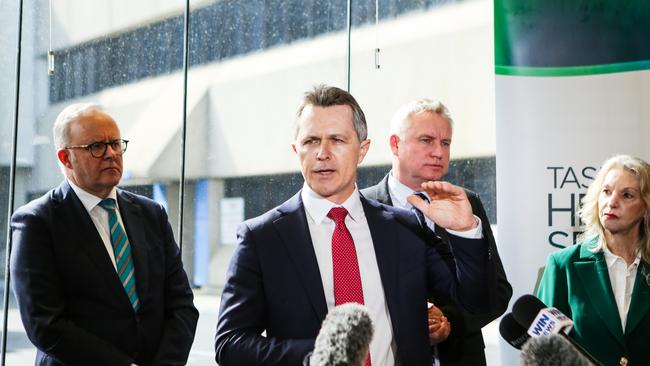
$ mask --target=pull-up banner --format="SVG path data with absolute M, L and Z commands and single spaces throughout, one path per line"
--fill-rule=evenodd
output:
M 543 266 L 547 255 L 551 252 L 573 244 L 581 224 L 575 214 L 580 205 L 580 201 L 601 163 L 613 154 L 624 153 L 650 159 L 650 22 L 650 0 L 494 0 L 497 146 L 497 181 L 498 236 L 501 256 L 514 292 L 513 299 L 533 291 L 539 267 Z M 519 363 L 506 355 L 502 359 L 504 365 Z

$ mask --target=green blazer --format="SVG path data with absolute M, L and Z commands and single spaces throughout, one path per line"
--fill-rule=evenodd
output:
M 548 306 L 556 307 L 574 321 L 574 326 L 570 336 L 591 354 L 605 365 L 620 365 L 623 358 L 628 359 L 628 366 L 643 365 L 650 365 L 650 266 L 642 260 L 639 266 L 627 318 L 626 330 L 623 332 L 608 273 L 607 265 L 602 252 L 593 253 L 588 250 L 596 241 L 590 241 L 577 244 L 549 255 L 544 273 L 538 292 L 538 297 Z

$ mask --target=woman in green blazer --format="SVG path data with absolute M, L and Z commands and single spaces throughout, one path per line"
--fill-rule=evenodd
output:
M 620 155 L 608 159 L 597 174 L 582 202 L 582 207 L 579 214 L 586 228 L 580 243 L 549 255 L 537 296 L 548 306 L 555 307 L 573 319 L 574 327 L 569 335 L 604 365 L 650 365 L 650 165 L 643 160 L 624 155 Z

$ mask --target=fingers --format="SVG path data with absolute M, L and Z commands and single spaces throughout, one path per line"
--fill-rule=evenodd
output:
M 433 304 L 428 302 L 427 303 L 428 313 L 429 317 L 435 316 L 438 317 L 443 316 L 443 314 L 441 310 Z
M 441 310 L 433 304 L 428 302 L 427 304 L 428 320 L 428 329 L 430 340 L 431 345 L 435 345 L 447 339 L 450 333 L 451 329 L 451 325 L 448 320 L 446 316 L 444 316 Z
M 462 199 L 466 195 L 463 189 L 448 182 L 440 181 L 429 181 L 421 184 L 422 190 L 426 191 L 432 201 L 440 197 L 457 197 Z
M 447 339 L 449 335 L 451 330 L 451 326 L 444 315 L 437 324 L 429 324 L 429 334 L 431 345 L 435 345 Z
M 426 212 L 427 208 L 429 204 L 421 198 L 415 195 L 411 195 L 407 196 L 407 201 L 414 207 L 423 212 Z

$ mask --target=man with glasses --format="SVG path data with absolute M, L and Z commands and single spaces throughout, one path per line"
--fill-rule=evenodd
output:
M 11 280 L 27 335 L 37 348 L 36 365 L 138 365 L 183 364 L 187 361 L 199 314 L 193 304 L 193 296 L 166 213 L 161 205 L 149 199 L 116 188 L 122 176 L 122 158 L 129 141 L 122 139 L 116 122 L 96 104 L 72 104 L 60 113 L 54 125 L 54 142 L 59 163 L 66 179 L 58 187 L 17 210 L 12 219 L 13 251 L 11 257 Z

